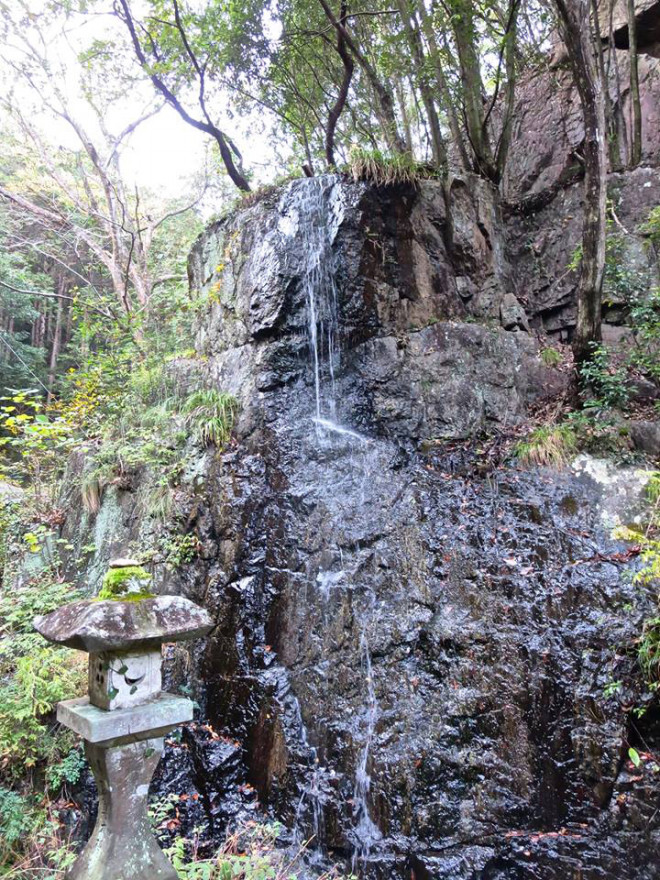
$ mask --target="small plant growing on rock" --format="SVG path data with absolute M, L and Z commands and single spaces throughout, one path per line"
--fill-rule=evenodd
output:
M 378 150 L 371 151 L 359 149 L 352 152 L 348 170 L 354 181 L 366 181 L 378 186 L 384 186 L 400 184 L 417 184 L 421 179 L 438 177 L 438 172 L 431 166 L 416 162 L 409 154 L 386 156 Z
M 660 615 L 645 620 L 639 641 L 637 654 L 639 664 L 646 679 L 656 689 L 660 684 Z
M 185 399 L 181 407 L 181 412 L 184 416 L 186 425 L 190 428 L 195 439 L 203 445 L 214 445 L 220 447 L 224 446 L 228 442 L 238 409 L 238 402 L 232 395 L 213 389 L 195 391 Z
M 540 355 L 541 359 L 546 366 L 553 367 L 558 366 L 562 361 L 562 353 L 555 348 L 550 346 L 541 350 Z
M 515 453 L 522 462 L 530 464 L 555 466 L 562 467 L 577 450 L 577 437 L 571 426 L 567 424 L 541 426 L 535 429 L 523 440 L 518 443 L 515 448 Z

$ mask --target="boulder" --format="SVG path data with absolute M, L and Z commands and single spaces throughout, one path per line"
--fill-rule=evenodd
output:
M 660 422 L 656 422 L 640 420 L 635 420 L 628 423 L 631 438 L 636 448 L 655 459 L 660 458 Z
M 500 307 L 500 320 L 502 327 L 506 330 L 512 330 L 521 329 L 529 332 L 529 323 L 524 309 L 514 294 L 508 292 L 503 298 Z

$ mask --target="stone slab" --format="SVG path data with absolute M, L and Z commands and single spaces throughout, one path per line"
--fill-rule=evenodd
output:
M 147 733 L 160 734 L 193 719 L 193 702 L 186 698 L 164 693 L 156 699 L 148 703 L 129 708 L 110 711 L 104 710 L 91 704 L 88 697 L 60 702 L 57 708 L 57 718 L 60 723 L 82 736 L 88 742 L 97 743 L 142 735 Z

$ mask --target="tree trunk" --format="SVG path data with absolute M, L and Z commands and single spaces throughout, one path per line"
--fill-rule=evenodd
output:
M 433 160 L 434 165 L 438 168 L 447 169 L 447 155 L 433 96 L 428 81 L 425 69 L 425 59 L 420 34 L 411 16 L 407 0 L 397 0 L 398 6 L 403 23 L 411 53 L 411 57 L 415 68 L 416 78 L 421 95 L 425 110 L 430 132 Z
M 336 164 L 334 152 L 336 127 L 340 116 L 344 108 L 348 94 L 354 70 L 354 62 L 346 47 L 346 41 L 341 31 L 337 30 L 336 50 L 341 58 L 343 66 L 343 76 L 338 95 L 334 104 L 330 111 L 326 127 L 325 148 L 327 165 L 331 170 L 335 168 Z M 340 25 L 344 25 L 347 12 L 347 5 L 346 0 L 342 0 L 340 12 Z
M 603 87 L 598 75 L 590 29 L 584 25 L 590 20 L 589 0 L 555 0 L 562 28 L 562 33 L 569 57 L 583 112 L 585 133 L 584 150 L 585 179 L 584 184 L 584 211 L 581 274 L 577 294 L 577 317 L 573 343 L 573 352 L 578 366 L 591 358 L 592 344 L 601 341 L 602 288 L 605 264 L 607 172 L 605 143 L 605 125 Z
M 403 154 L 406 150 L 406 146 L 399 132 L 394 109 L 394 102 L 391 92 L 381 81 L 376 71 L 346 28 L 344 24 L 337 19 L 326 0 L 318 0 L 328 20 L 344 39 L 347 47 L 363 70 L 376 96 L 377 102 L 377 111 L 382 121 L 386 140 L 394 151 Z
M 513 124 L 513 118 L 515 98 L 516 80 L 517 22 L 519 4 L 519 0 L 511 0 L 512 5 L 505 38 L 504 52 L 506 75 L 507 79 L 504 106 L 502 113 L 502 128 L 496 152 L 496 183 L 500 182 L 504 174 L 510 146 Z
M 441 101 L 446 112 L 453 141 L 458 151 L 462 168 L 468 171 L 469 161 L 461 129 L 456 113 L 455 104 L 451 97 L 442 65 L 441 57 L 432 22 L 425 5 L 424 0 L 417 0 L 417 10 L 421 20 L 424 33 L 430 52 L 434 68 L 436 82 Z
M 14 318 L 10 317 L 7 327 L 7 336 L 10 338 L 14 335 Z M 3 362 L 9 363 L 11 359 L 11 352 L 7 345 L 5 344 L 3 354 Z
M 396 93 L 399 103 L 403 124 L 404 134 L 407 150 L 411 157 L 414 156 L 414 151 L 409 113 L 406 104 L 406 97 L 401 80 L 398 76 L 395 81 Z
M 610 0 L 610 6 L 608 16 L 608 77 L 606 81 L 609 85 L 609 66 L 611 61 L 614 72 L 615 94 L 614 107 L 615 125 L 619 163 L 620 168 L 629 155 L 627 126 L 623 106 L 621 87 L 621 78 L 615 44 L 613 25 L 613 19 L 614 7 L 616 0 Z
M 493 180 L 497 177 L 488 131 L 484 121 L 484 107 L 480 63 L 476 47 L 476 33 L 474 23 L 474 14 L 470 0 L 453 0 L 450 7 L 452 12 L 451 20 L 457 49 L 467 133 L 474 159 L 474 170 L 483 177 Z
M 617 118 L 612 103 L 610 95 L 608 70 L 606 70 L 603 44 L 600 38 L 600 25 L 598 7 L 598 0 L 591 0 L 591 8 L 594 21 L 594 39 L 597 52 L 598 69 L 603 87 L 605 121 L 609 161 L 611 170 L 618 170 L 622 167 L 620 155 Z M 615 51 L 611 45 L 608 52 Z
M 50 401 L 56 376 L 57 365 L 60 351 L 61 344 L 63 309 L 63 299 L 57 299 L 56 315 L 49 365 L 49 370 L 47 382 L 48 390 L 48 400 Z M 58 285 L 60 293 L 64 293 L 65 285 L 60 278 Z
M 305 152 L 306 162 L 307 167 L 311 170 L 311 174 L 307 176 L 315 176 L 315 171 L 314 164 L 306 129 L 303 127 L 301 130 L 301 135 Z M 303 164 L 303 168 L 305 167 Z
M 631 168 L 640 164 L 642 157 L 642 120 L 639 81 L 638 58 L 636 24 L 634 0 L 627 0 L 627 8 L 629 43 L 630 83 L 632 110 Z

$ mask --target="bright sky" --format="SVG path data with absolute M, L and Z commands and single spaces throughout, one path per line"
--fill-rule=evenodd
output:
M 206 137 L 184 122 L 172 108 L 165 106 L 156 116 L 149 119 L 134 133 L 122 155 L 122 167 L 125 175 L 141 186 L 174 197 L 188 191 L 190 176 L 204 164 Z
M 172 107 L 165 105 L 159 113 L 143 122 L 124 144 L 121 161 L 124 177 L 141 188 L 155 191 L 167 197 L 185 196 L 193 192 L 192 178 L 203 168 L 210 139 L 184 122 Z M 67 97 L 74 114 L 91 133 L 98 131 L 94 114 L 81 96 L 80 71 L 77 55 L 97 40 L 117 39 L 127 45 L 127 37 L 122 26 L 115 17 L 107 15 L 73 18 L 64 37 L 58 29 L 46 34 L 46 49 L 40 44 L 37 29 L 19 30 L 41 54 L 47 54 L 58 84 Z M 47 79 L 41 94 L 23 83 L 15 86 L 22 110 L 44 134 L 49 143 L 79 150 L 80 143 L 67 124 L 45 111 L 43 98 L 47 96 L 50 88 Z M 119 96 L 105 122 L 115 135 L 142 114 L 148 103 L 154 99 L 155 91 L 148 81 Z M 269 152 L 265 136 L 253 131 L 242 136 L 235 118 L 228 129 L 239 146 L 246 145 L 245 164 L 254 169 L 259 179 L 268 178 Z M 19 35 L 2 48 L 0 59 L 0 89 L 16 82 L 16 74 L 6 62 L 20 63 L 26 48 Z M 30 10 L 39 13 L 47 4 L 46 0 L 28 0 Z M 134 71 L 132 50 L 128 50 L 120 64 Z M 193 99 L 188 105 L 194 116 L 199 112 Z

